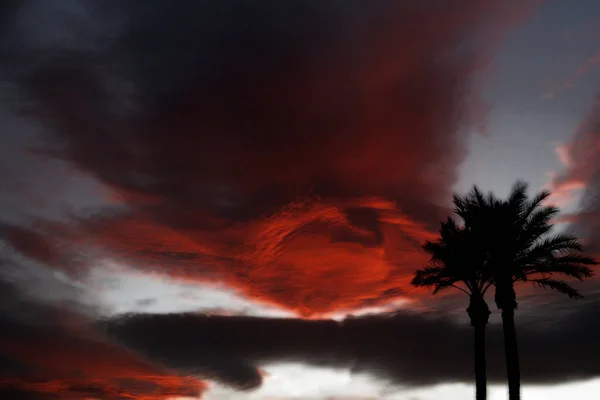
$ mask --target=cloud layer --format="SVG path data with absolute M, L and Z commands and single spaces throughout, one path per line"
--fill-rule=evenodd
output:
M 4 76 L 19 89 L 21 114 L 45 127 L 37 153 L 56 156 L 110 192 L 106 208 L 76 215 L 71 225 L 45 225 L 46 233 L 63 245 L 90 246 L 123 263 L 188 279 L 218 280 L 259 301 L 280 305 L 306 315 L 370 306 L 401 296 L 410 272 L 425 261 L 419 247 L 444 215 L 459 164 L 464 157 L 467 134 L 483 126 L 486 108 L 479 95 L 477 80 L 506 31 L 523 17 L 526 6 L 516 9 L 498 1 L 457 0 L 442 2 L 275 2 L 190 3 L 174 8 L 157 1 L 103 4 L 92 2 L 64 3 L 47 25 L 34 25 L 26 11 L 18 13 L 3 49 L 13 62 L 5 63 Z M 39 12 L 53 6 L 33 1 L 26 10 Z
M 266 319 L 242 317 L 205 317 L 193 314 L 147 315 L 126 316 L 106 323 L 107 334 L 148 357 L 181 372 L 217 370 L 238 387 L 253 387 L 260 382 L 261 375 L 258 368 L 274 363 L 293 362 L 325 367 L 349 368 L 355 372 L 364 372 L 397 385 L 417 386 L 443 383 L 472 381 L 472 329 L 467 322 L 456 322 L 441 314 L 400 312 L 394 315 L 351 318 L 342 322 Z M 518 317 L 519 341 L 523 384 L 551 384 L 595 378 L 600 374 L 596 359 L 599 349 L 595 339 L 600 329 L 595 316 L 598 310 L 597 296 L 582 305 L 580 310 L 561 315 L 552 305 L 546 305 L 546 309 L 555 309 L 554 316 Z M 505 381 L 501 325 L 493 323 L 488 330 L 488 376 L 491 384 Z
M 484 128 L 486 106 L 481 99 L 479 80 L 505 33 L 523 17 L 525 9 L 490 0 L 414 1 L 272 1 L 186 2 L 174 8 L 159 0 L 106 2 L 64 0 L 59 5 L 33 0 L 7 10 L 0 43 L 0 78 L 5 88 L 1 118 L 11 118 L 0 138 L 1 167 L 11 182 L 0 196 L 0 238 L 14 252 L 9 259 L 79 279 L 106 261 L 189 281 L 218 282 L 254 301 L 282 307 L 307 318 L 375 306 L 413 295 L 407 283 L 413 270 L 427 262 L 420 248 L 446 214 L 458 166 L 465 156 L 467 134 Z M 6 283 L 0 326 L 0 355 L 11 373 L 0 386 L 24 397 L 61 391 L 75 397 L 96 396 L 108 399 L 194 395 L 205 389 L 207 383 L 188 377 L 194 374 L 238 388 L 255 388 L 265 378 L 258 368 L 265 363 L 284 361 L 347 367 L 413 386 L 470 380 L 470 328 L 437 315 L 398 314 L 394 317 L 353 318 L 344 322 L 205 317 L 191 315 L 139 316 L 102 325 L 117 343 L 107 341 L 104 330 L 89 332 L 88 319 L 95 311 L 37 304 L 23 305 L 13 283 Z M 543 382 L 566 376 L 581 378 L 596 375 L 595 365 L 570 366 L 565 362 L 554 363 L 548 350 L 566 338 L 580 345 L 579 331 L 559 331 L 537 347 L 533 333 L 523 332 L 532 359 L 524 358 L 524 370 L 536 371 L 524 379 Z M 497 360 L 498 331 L 491 331 L 492 360 Z M 502 378 L 500 361 L 491 372 L 493 381 Z M 28 148 L 27 158 L 16 150 Z
M 81 303 L 76 302 L 69 307 L 62 301 L 68 297 L 75 301 L 79 295 L 75 287 L 46 276 L 43 281 L 46 290 L 54 291 L 54 298 L 39 299 L 42 295 L 38 292 L 28 293 L 12 273 L 10 279 L 6 279 L 7 261 L 3 259 L 0 281 L 0 396 L 9 399 L 69 399 L 100 398 L 109 400 L 142 399 L 164 399 L 170 396 L 198 396 L 206 387 L 205 383 L 197 379 L 176 374 L 163 365 L 139 356 L 126 348 L 110 343 L 101 331 L 93 330 L 91 324 L 94 313 L 84 309 Z M 31 288 L 31 283 L 25 286 Z M 65 298 L 57 299 L 61 295 Z

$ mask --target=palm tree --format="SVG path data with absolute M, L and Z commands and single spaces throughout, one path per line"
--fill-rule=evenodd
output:
M 581 293 L 568 283 L 556 276 L 581 280 L 595 276 L 590 266 L 598 263 L 593 258 L 585 256 L 581 245 L 575 236 L 562 233 L 550 235 L 553 225 L 551 221 L 559 212 L 558 208 L 551 206 L 544 206 L 543 202 L 551 195 L 549 191 L 542 191 L 529 200 L 527 193 L 528 185 L 523 181 L 518 180 L 514 185 L 507 199 L 503 200 L 497 198 L 491 193 L 484 195 L 476 186 L 464 197 L 454 196 L 455 212 L 464 220 L 465 224 L 479 240 L 487 255 L 482 270 L 490 278 L 484 290 L 492 284 L 495 288 L 495 302 L 502 315 L 504 341 L 508 383 L 510 400 L 520 400 L 520 372 L 517 339 L 514 317 L 517 306 L 515 282 L 529 282 L 536 286 L 556 291 L 575 299 L 582 298 Z
M 469 296 L 469 305 L 467 309 L 471 324 L 474 329 L 474 366 L 476 386 L 476 400 L 485 400 L 487 395 L 487 385 L 485 346 L 485 331 L 491 311 L 484 299 L 484 295 L 489 279 L 482 272 L 481 266 L 485 256 L 484 252 L 478 250 L 478 239 L 471 234 L 469 230 L 459 227 L 451 217 L 441 224 L 440 235 L 436 241 L 427 241 L 422 247 L 431 257 L 429 265 L 417 271 L 411 283 L 415 286 L 433 288 L 434 295 L 444 289 L 453 288 L 461 291 Z

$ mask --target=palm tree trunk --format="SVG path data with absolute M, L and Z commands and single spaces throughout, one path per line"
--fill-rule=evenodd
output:
M 506 362 L 508 386 L 509 392 L 509 400 L 520 400 L 520 372 L 518 348 L 515 324 L 514 318 L 515 308 L 513 307 L 507 307 L 502 309 L 503 332 Z
M 486 352 L 485 341 L 486 327 L 491 313 L 487 304 L 481 295 L 470 295 L 470 303 L 467 312 L 470 318 L 471 324 L 474 329 L 474 366 L 476 393 L 476 400 L 486 400 L 487 396 L 487 382 L 486 359 Z
M 485 331 L 486 325 L 482 323 L 477 323 L 474 327 L 474 368 L 475 376 L 476 396 L 476 400 L 486 400 L 487 396 L 487 383 L 485 339 Z

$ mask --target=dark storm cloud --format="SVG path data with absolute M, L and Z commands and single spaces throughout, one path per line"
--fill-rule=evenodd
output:
M 108 334 L 154 360 L 184 373 L 215 370 L 231 384 L 253 386 L 258 382 L 260 375 L 257 368 L 279 362 L 297 362 L 310 365 L 349 368 L 356 372 L 366 372 L 400 385 L 416 386 L 450 382 L 472 382 L 472 330 L 467 323 L 458 323 L 438 314 L 400 313 L 394 316 L 377 316 L 348 319 L 343 322 L 265 319 L 241 317 L 206 317 L 189 314 L 155 315 L 133 315 L 106 323 Z M 568 315 L 559 317 L 517 318 L 523 384 L 552 384 L 600 377 L 600 367 L 596 359 L 600 349 L 597 338 L 600 333 L 600 301 L 594 299 Z M 501 327 L 495 323 L 488 327 L 488 376 L 491 383 L 500 383 L 505 381 Z
M 186 2 L 182 7 L 167 7 L 157 2 L 106 5 L 100 10 L 105 19 L 119 17 L 127 20 L 112 42 L 100 19 L 96 41 L 105 37 L 106 44 L 85 52 L 94 40 L 71 49 L 50 48 L 21 80 L 34 93 L 33 106 L 46 123 L 54 126 L 63 141 L 64 156 L 111 186 L 141 195 L 156 196 L 171 206 L 195 212 L 199 207 L 226 218 L 251 218 L 275 209 L 310 190 L 329 196 L 381 196 L 406 199 L 405 208 L 415 212 L 447 191 L 454 181 L 454 166 L 463 158 L 463 136 L 468 125 L 472 74 L 486 58 L 488 43 L 469 43 L 468 36 L 475 32 L 488 33 L 484 26 L 497 4 L 464 0 L 437 4 L 397 3 L 388 1 L 315 3 L 306 1 L 249 3 L 244 1 L 222 3 Z M 190 216 L 169 215 L 164 207 L 152 212 L 176 227 Z M 114 78 L 131 87 L 131 98 L 111 85 Z M 126 99 L 135 103 L 138 113 L 125 108 Z M 88 15 L 68 22 L 85 24 Z M 419 212 L 423 219 L 431 213 L 426 207 Z
M 37 146 L 38 154 L 53 155 L 101 183 L 121 207 L 118 211 L 87 210 L 74 226 L 60 227 L 49 235 L 76 237 L 75 247 L 93 243 L 120 260 L 139 267 L 193 279 L 219 279 L 248 296 L 307 314 L 319 314 L 389 301 L 389 294 L 408 282 L 407 272 L 423 262 L 420 246 L 445 213 L 459 165 L 466 153 L 466 135 L 481 126 L 485 113 L 478 86 L 479 78 L 505 33 L 524 16 L 531 2 L 522 2 L 519 7 L 492 0 L 407 1 L 275 1 L 179 2 L 176 7 L 155 1 L 65 1 L 58 5 L 32 0 L 17 15 L 3 43 L 3 75 L 15 88 L 13 109 L 44 127 L 44 144 Z M 51 15 L 38 25 L 31 15 Z M 333 288 L 327 282 L 334 276 L 340 284 Z

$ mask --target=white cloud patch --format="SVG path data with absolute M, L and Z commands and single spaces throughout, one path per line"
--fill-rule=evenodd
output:
M 206 400 L 231 400 L 235 399 L 254 400 L 266 400 L 287 399 L 291 400 L 330 399 L 364 400 L 369 399 L 397 399 L 393 395 L 393 390 L 382 382 L 365 374 L 355 374 L 346 369 L 339 369 L 316 367 L 308 367 L 298 364 L 274 364 L 264 368 L 265 375 L 263 384 L 257 391 L 242 393 L 217 385 L 213 386 L 204 396 Z
M 268 317 L 295 317 L 293 313 L 282 309 L 254 302 L 239 295 L 232 290 L 215 284 L 187 283 L 167 278 L 162 275 L 150 274 L 133 270 L 113 263 L 106 262 L 92 270 L 86 284 L 92 289 L 88 292 L 102 308 L 108 310 L 108 315 L 114 315 L 126 313 L 167 313 L 198 312 L 225 315 L 242 315 Z
M 465 384 L 443 384 L 430 387 L 415 389 L 391 386 L 366 374 L 352 374 L 348 369 L 340 369 L 307 367 L 297 364 L 278 364 L 265 368 L 266 376 L 262 387 L 255 391 L 246 393 L 235 391 L 215 384 L 204 396 L 202 400 L 360 400 L 440 400 L 462 400 L 474 397 L 474 386 Z M 600 391 L 600 380 L 585 381 L 553 386 L 523 386 L 522 391 L 522 398 L 526 400 L 557 400 L 567 398 L 574 400 L 591 398 Z M 488 388 L 488 400 L 502 400 L 507 398 L 507 387 L 495 385 Z

